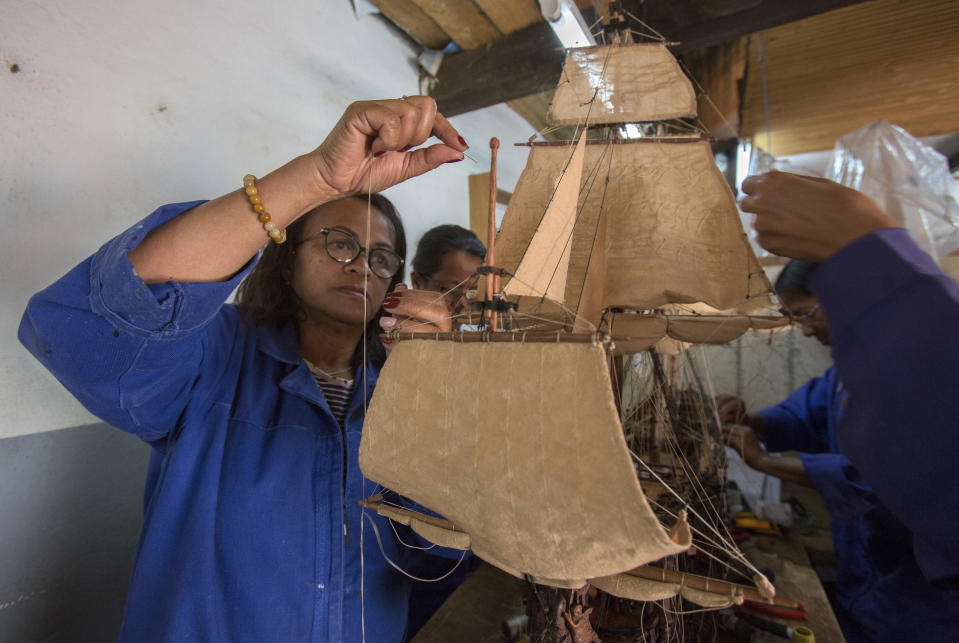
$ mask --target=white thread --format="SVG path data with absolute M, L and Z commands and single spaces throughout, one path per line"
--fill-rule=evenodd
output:
M 390 559 L 385 552 L 382 543 L 378 528 L 369 515 L 363 513 L 362 515 L 368 519 L 373 530 L 380 550 L 383 557 L 387 562 L 391 566 L 405 576 L 413 580 L 424 582 L 437 582 L 446 578 L 452 574 L 459 566 L 464 559 L 468 550 L 464 550 L 460 558 L 453 567 L 448 572 L 437 578 L 431 579 L 425 579 L 414 576 L 405 571 Z

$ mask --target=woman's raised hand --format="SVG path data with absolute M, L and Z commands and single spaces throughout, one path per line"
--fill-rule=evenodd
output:
M 314 163 L 321 190 L 328 191 L 330 200 L 362 192 L 379 191 L 429 171 L 443 164 L 462 160 L 468 145 L 446 118 L 436 111 L 435 100 L 425 96 L 411 96 L 395 99 L 356 102 L 350 105 L 326 139 L 310 156 Z M 412 150 L 433 136 L 441 141 L 428 147 Z

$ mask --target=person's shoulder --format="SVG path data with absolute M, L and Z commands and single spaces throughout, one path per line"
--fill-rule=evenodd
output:
M 223 305 L 211 320 L 208 336 L 211 341 L 230 343 L 249 341 L 255 341 L 257 327 L 247 319 L 235 304 L 229 303 Z

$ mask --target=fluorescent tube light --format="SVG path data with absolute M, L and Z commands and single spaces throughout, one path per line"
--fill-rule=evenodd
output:
M 597 43 L 589 31 L 589 28 L 575 4 L 570 0 L 540 0 L 541 9 L 544 17 L 564 47 L 569 48 L 591 46 Z

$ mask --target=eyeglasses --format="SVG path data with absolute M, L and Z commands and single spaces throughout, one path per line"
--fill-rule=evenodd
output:
M 792 323 L 797 323 L 797 324 L 809 327 L 813 326 L 820 321 L 816 316 L 816 314 L 820 308 L 820 304 L 816 303 L 809 311 L 802 315 L 796 316 L 786 309 L 780 309 L 780 312 L 785 315 L 790 317 Z
M 318 235 L 302 240 L 300 244 L 318 239 L 320 234 L 325 237 L 325 250 L 329 257 L 340 263 L 348 264 L 354 261 L 361 253 L 365 252 L 367 257 L 367 264 L 374 275 L 386 279 L 392 278 L 399 272 L 405 261 L 401 256 L 391 250 L 384 248 L 366 248 L 361 245 L 358 239 L 348 232 L 333 228 L 321 228 Z

